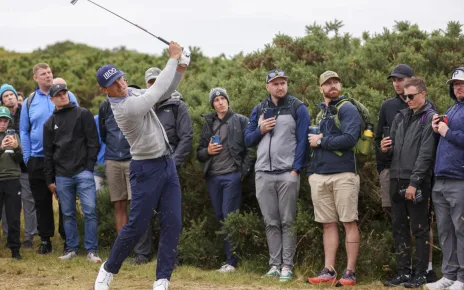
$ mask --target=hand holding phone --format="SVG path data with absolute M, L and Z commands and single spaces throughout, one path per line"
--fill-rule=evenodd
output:
M 268 108 L 266 110 L 265 108 L 263 115 L 264 113 L 264 120 L 270 119 L 271 118 L 275 118 L 275 114 L 274 109 Z

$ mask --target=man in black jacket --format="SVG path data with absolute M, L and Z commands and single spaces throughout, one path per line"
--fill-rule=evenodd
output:
M 435 158 L 436 145 L 437 141 L 433 133 L 431 125 L 433 116 L 435 112 L 431 105 L 426 99 L 427 89 L 424 81 L 419 78 L 412 78 L 405 83 L 404 90 L 409 108 L 401 110 L 396 116 L 392 124 L 391 136 L 381 140 L 381 151 L 390 157 L 391 162 L 390 171 L 390 193 L 392 204 L 391 213 L 392 211 L 393 236 L 395 240 L 398 269 L 397 275 L 384 283 L 388 286 L 396 286 L 403 285 L 407 288 L 415 288 L 420 287 L 426 283 L 426 273 L 429 256 L 428 236 L 429 237 L 428 203 L 431 193 L 432 171 Z M 415 238 L 417 263 L 414 277 L 411 277 L 411 231 Z
M 211 89 L 209 96 L 209 101 L 215 112 L 207 115 L 203 115 L 206 121 L 203 127 L 197 152 L 197 159 L 201 162 L 205 164 L 204 171 L 209 193 L 218 223 L 220 223 L 231 213 L 239 211 L 241 203 L 242 191 L 241 180 L 249 174 L 255 161 L 251 158 L 249 149 L 245 148 L 244 135 L 248 122 L 248 118 L 242 115 L 234 113 L 229 107 L 229 97 L 225 89 L 220 87 Z M 224 244 L 226 259 L 225 263 L 218 271 L 224 273 L 234 271 L 237 264 L 237 257 L 232 248 L 229 240 L 225 239 Z
M 79 235 L 76 222 L 76 191 L 79 195 L 85 224 L 85 239 L 84 246 L 87 252 L 87 260 L 96 263 L 102 263 L 97 254 L 98 242 L 97 234 L 96 189 L 93 172 L 99 149 L 99 143 L 97 131 L 93 116 L 88 110 L 77 106 L 69 100 L 67 86 L 63 84 L 53 84 L 50 90 L 50 99 L 55 105 L 55 110 L 50 118 L 45 122 L 43 131 L 44 165 L 44 170 L 46 182 L 50 191 L 59 198 L 62 209 L 67 248 L 58 260 L 67 260 L 76 256 L 79 246 Z

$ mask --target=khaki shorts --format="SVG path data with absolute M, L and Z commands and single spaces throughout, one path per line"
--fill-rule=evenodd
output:
M 381 198 L 382 206 L 383 208 L 390 207 L 391 207 L 390 190 L 389 192 L 390 184 L 390 172 L 388 168 L 387 168 L 383 170 L 382 170 L 379 175 L 379 179 L 381 188 Z
M 309 178 L 309 182 L 311 189 L 311 195 L 314 207 L 315 221 L 321 223 L 331 223 L 340 221 L 343 222 L 352 222 L 358 220 L 358 200 L 360 185 L 360 176 L 350 172 L 345 173 L 329 174 L 325 175 L 317 174 L 312 174 Z
M 130 165 L 130 161 L 123 161 L 105 160 L 105 170 L 109 192 L 110 198 L 112 202 L 123 200 L 131 200 L 130 176 L 129 169 Z

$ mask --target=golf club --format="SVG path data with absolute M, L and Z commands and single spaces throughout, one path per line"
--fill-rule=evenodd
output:
M 154 37 L 158 39 L 168 45 L 170 44 L 168 41 L 160 37 L 153 34 L 142 27 L 134 23 L 115 13 L 96 3 L 90 0 L 86 0 L 89 2 L 99 7 L 116 16 L 120 18 L 133 25 L 149 34 Z M 72 0 L 71 3 L 71 4 L 75 5 L 78 1 L 79 0 Z

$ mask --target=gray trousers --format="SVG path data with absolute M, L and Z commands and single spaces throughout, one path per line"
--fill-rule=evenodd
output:
M 443 255 L 442 264 L 442 273 L 447 279 L 454 280 L 458 280 L 464 283 L 464 180 L 442 179 L 437 179 L 433 187 L 432 198 L 436 216 L 439 239 Z
M 37 234 L 37 222 L 36 215 L 35 204 L 29 184 L 28 173 L 21 173 L 20 177 L 22 208 L 24 216 L 25 228 L 25 240 L 32 240 L 33 236 Z M 8 234 L 8 226 L 5 211 L 3 207 L 2 216 L 2 223 L 3 233 L 6 238 Z
M 269 265 L 278 267 L 285 266 L 293 268 L 293 259 L 295 254 L 297 237 L 291 228 L 293 226 L 296 216 L 296 205 L 299 192 L 300 176 L 291 176 L 289 172 L 279 174 L 275 174 L 262 172 L 256 172 L 256 195 L 265 224 L 267 241 L 270 255 Z

